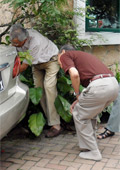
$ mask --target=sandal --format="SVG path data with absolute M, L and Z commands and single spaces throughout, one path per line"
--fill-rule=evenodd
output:
M 104 139 L 108 137 L 112 137 L 111 136 L 115 135 L 115 132 L 113 132 L 109 130 L 106 128 L 105 127 L 105 131 L 97 136 L 97 139 Z

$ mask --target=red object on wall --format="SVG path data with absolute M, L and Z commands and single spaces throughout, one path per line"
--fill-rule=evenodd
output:
M 98 27 L 101 28 L 103 24 L 103 21 L 102 20 L 98 20 Z

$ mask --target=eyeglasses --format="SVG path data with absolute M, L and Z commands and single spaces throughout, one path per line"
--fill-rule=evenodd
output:
M 27 39 L 28 38 L 24 39 L 26 40 L 20 41 L 17 39 L 15 39 L 11 40 L 11 44 L 16 47 L 22 47 L 26 41 Z

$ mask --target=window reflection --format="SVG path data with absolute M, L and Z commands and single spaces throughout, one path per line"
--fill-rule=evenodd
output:
M 100 1 L 96 0 L 89 0 L 89 4 L 91 8 L 92 7 L 94 8 L 91 10 L 89 10 L 89 27 L 92 28 L 111 28 L 120 29 L 120 15 L 119 17 L 120 13 L 119 8 L 120 3 L 119 0 L 98 0 Z

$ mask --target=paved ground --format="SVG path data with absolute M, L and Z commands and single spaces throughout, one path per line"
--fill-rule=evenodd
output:
M 116 170 L 120 170 L 120 134 L 118 133 L 113 137 L 98 141 L 99 145 L 99 147 L 102 153 L 103 159 L 99 162 L 88 160 L 86 160 L 79 158 L 79 148 L 78 146 L 76 134 L 69 131 L 65 132 L 59 136 L 52 139 L 48 139 L 44 137 L 44 133 L 39 137 L 33 140 L 26 138 L 17 139 L 17 137 L 13 139 L 5 138 L 1 141 L 1 147 L 2 151 L 1 156 L 1 165 L 0 170 Z M 98 132 L 104 131 L 103 130 L 103 125 L 101 125 L 98 130 Z

